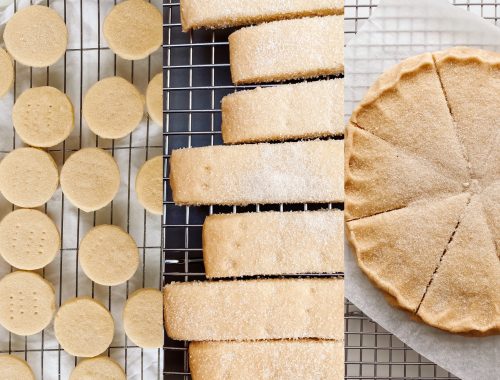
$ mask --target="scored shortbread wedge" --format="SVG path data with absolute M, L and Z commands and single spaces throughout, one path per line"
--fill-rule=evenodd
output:
M 309 78 L 342 73 L 344 68 L 344 33 L 342 16 L 326 16 L 273 22 L 256 26 L 248 27 L 235 32 L 229 36 L 230 58 L 232 80 L 236 84 L 278 81 L 305 78 Z
M 203 228 L 203 254 L 206 274 L 208 278 L 227 277 L 315 273 L 330 273 L 343 272 L 343 212 L 338 210 L 325 210 L 309 212 L 273 212 L 234 214 L 222 214 L 209 216 L 205 221 Z
M 176 150 L 172 152 L 170 167 L 170 182 L 175 204 L 205 205 L 210 204 L 233 205 L 244 205 L 254 203 L 266 204 L 273 203 L 316 203 L 343 202 L 343 141 L 322 141 L 297 142 L 281 144 L 262 144 L 231 146 L 214 146 Z
M 308 82 L 243 91 L 228 95 L 222 99 L 222 135 L 225 144 L 272 141 L 279 141 L 290 139 L 311 138 L 342 135 L 344 131 L 344 92 L 342 79 Z
M 343 311 L 344 305 L 344 282 L 340 279 L 275 279 L 240 281 L 176 283 L 165 286 L 164 291 L 165 325 L 168 334 L 172 339 L 200 341 L 211 340 L 246 340 L 300 338 L 314 338 L 342 340 L 344 333 Z
M 322 379 L 339 380 L 344 379 L 344 351 L 342 341 L 303 340 L 287 340 L 244 342 L 194 342 L 189 345 L 189 362 L 193 380 L 206 379 L 247 380 L 260 379 L 290 379 L 313 380 Z
M 344 8 L 344 2 L 341 0 L 294 0 L 282 1 L 252 0 L 183 0 L 180 2 L 181 10 L 181 18 L 183 31 L 205 27 L 212 28 L 221 28 L 245 25 L 269 21 L 307 16 L 334 15 L 343 14 Z

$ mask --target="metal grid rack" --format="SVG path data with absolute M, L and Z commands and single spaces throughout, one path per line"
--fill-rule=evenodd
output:
M 227 37 L 233 30 L 199 31 L 184 34 L 181 30 L 178 0 L 164 0 L 164 99 L 165 103 L 164 138 L 164 153 L 167 161 L 172 150 L 178 148 L 221 144 L 220 122 L 220 99 L 231 92 L 256 86 L 233 86 L 230 77 Z M 345 331 L 346 379 L 454 379 L 453 375 L 440 368 L 417 353 L 368 318 L 346 299 L 345 306 Z M 168 181 L 168 165 L 165 169 L 165 214 L 163 222 L 163 248 L 165 263 L 164 282 L 203 280 L 204 276 L 201 243 L 201 229 L 205 216 L 213 213 L 278 210 L 283 211 L 315 209 L 325 207 L 338 207 L 342 205 L 290 205 L 239 207 L 178 207 L 173 204 Z M 164 353 L 164 379 L 190 379 L 186 342 L 176 342 L 167 338 Z M 352 37 L 378 4 L 378 0 L 345 0 L 345 37 L 347 41 Z M 497 24 L 500 17 L 500 2 L 487 1 L 453 0 L 454 4 L 476 13 Z

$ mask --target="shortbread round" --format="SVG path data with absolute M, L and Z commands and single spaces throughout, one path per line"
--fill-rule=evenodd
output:
M 163 211 L 163 156 L 158 156 L 145 162 L 137 174 L 136 185 L 136 193 L 139 201 L 143 207 L 153 214 L 162 215 Z
M 35 380 L 35 377 L 31 368 L 27 362 L 13 355 L 2 354 L 0 357 L 0 379 L 11 380 L 13 379 L 18 380 Z
M 126 376 L 124 371 L 120 365 L 112 359 L 108 357 L 101 356 L 84 360 L 77 365 L 71 373 L 69 380 L 126 380 Z
M 53 221 L 45 214 L 37 210 L 31 209 L 18 209 L 8 214 L 0 223 L 0 255 L 11 265 L 17 268 L 25 270 L 33 270 L 42 268 L 49 264 L 55 257 L 59 251 L 60 245 L 60 237 L 59 232 Z
M 28 148 L 18 148 L 8 154 L 0 163 L 0 191 L 7 200 L 19 207 L 32 208 L 41 206 L 50 200 L 57 189 L 59 181 L 59 174 L 56 164 L 51 156 L 47 153 L 39 149 L 27 147 Z
M 6 47 L 9 52 L 15 60 L 25 65 L 35 67 L 47 67 L 57 62 L 65 53 L 68 42 L 68 34 L 66 26 L 63 20 L 56 11 L 45 6 L 38 5 L 34 5 L 22 9 L 16 12 L 6 25 L 3 36 Z
M 51 321 L 55 311 L 55 294 L 53 286 L 39 275 L 33 272 L 17 271 L 8 274 L 0 280 L 0 324 L 9 331 L 18 335 L 26 336 L 33 335 L 41 331 L 48 326 Z
M 134 85 L 120 77 L 110 77 L 101 80 L 93 85 L 88 91 L 84 97 L 82 110 L 83 116 L 89 127 L 93 133 L 100 137 L 108 139 L 117 139 L 125 137 L 137 128 L 141 121 L 144 115 L 144 102 L 143 97 Z
M 148 85 L 146 93 L 146 102 L 148 113 L 150 117 L 157 125 L 162 126 L 163 124 L 163 73 L 159 73 L 155 75 Z
M 12 115 L 14 128 L 22 140 L 29 145 L 37 147 L 51 147 L 60 143 L 66 139 L 74 128 L 74 113 L 72 104 L 70 100 L 64 93 L 53 87 L 46 86 L 29 89 L 22 93 L 16 101 L 13 108 Z
M 143 0 L 127 0 L 116 5 L 107 16 L 104 21 L 103 28 L 104 36 L 113 52 L 124 59 L 133 60 L 137 60 L 145 58 L 155 51 L 161 46 L 163 39 L 163 32 L 162 28 L 163 22 L 162 16 L 160 12 L 155 6 L 148 2 Z
M 12 60 L 8 53 L 4 49 L 0 48 L 0 71 L 3 75 L 0 75 L 0 98 L 4 96 L 9 90 L 12 86 L 14 78 L 14 69 Z
M 153 348 L 159 348 L 163 346 L 163 297 L 162 292 L 156 289 L 148 288 L 137 290 L 130 296 L 126 302 L 123 313 L 123 319 L 124 329 L 128 337 L 138 346 L 146 349 Z
M 93 281 L 101 285 L 110 286 L 118 285 L 125 282 L 131 278 L 137 270 L 139 263 L 139 255 L 136 243 L 130 235 L 117 226 L 109 225 L 100 225 L 90 230 L 80 243 L 79 256 L 80 263 L 85 274 Z
M 63 304 L 56 314 L 54 321 L 54 328 L 55 336 L 62 348 L 71 355 L 82 357 L 93 357 L 99 355 L 107 349 L 112 341 L 114 333 L 114 321 L 109 311 L 100 303 L 88 297 L 79 297 L 68 301 Z
M 114 158 L 103 150 L 98 148 L 84 148 L 71 155 L 64 165 L 61 171 L 61 187 L 64 194 L 71 202 L 75 206 L 86 212 L 90 212 L 98 210 L 104 207 L 111 202 L 118 192 L 120 184 L 120 174 L 118 166 Z

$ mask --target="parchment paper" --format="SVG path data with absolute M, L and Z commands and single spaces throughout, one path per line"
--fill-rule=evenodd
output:
M 141 287 L 160 287 L 162 270 L 161 251 L 161 218 L 145 212 L 137 200 L 134 187 L 137 171 L 146 159 L 162 154 L 162 128 L 144 118 L 142 123 L 130 137 L 115 141 L 96 139 L 80 116 L 81 101 L 86 92 L 98 79 L 114 75 L 114 55 L 107 47 L 106 41 L 98 33 L 98 23 L 102 24 L 104 18 L 114 5 L 114 0 L 66 0 L 66 21 L 69 31 L 69 44 L 66 59 L 66 74 L 64 58 L 50 68 L 47 74 L 47 69 L 32 69 L 32 87 L 50 85 L 66 92 L 71 99 L 75 109 L 75 129 L 64 145 L 60 145 L 48 150 L 61 168 L 64 160 L 81 147 L 99 146 L 113 153 L 119 165 L 122 179 L 120 190 L 112 205 L 94 213 L 79 212 L 68 200 L 63 200 L 60 188 L 47 205 L 46 212 L 55 222 L 63 234 L 61 254 L 41 273 L 55 286 L 58 305 L 75 296 L 93 296 L 110 309 L 115 321 L 115 336 L 108 354 L 126 368 L 129 379 L 156 379 L 162 376 L 162 350 L 141 350 L 126 338 L 122 324 L 122 308 L 127 295 Z M 126 284 L 110 288 L 92 284 L 83 272 L 77 262 L 77 249 L 79 241 L 94 224 L 112 224 L 129 231 L 138 244 L 141 261 L 139 268 L 134 277 Z M 26 357 L 37 378 L 52 379 L 67 379 L 75 364 L 75 358 L 58 349 L 51 324 L 44 332 L 25 338 L 10 334 L 0 326 L 0 350 L 25 358 L 25 350 L 29 350 Z M 0 99 L 0 160 L 15 147 L 24 146 L 19 138 L 14 138 L 11 116 L 15 90 L 16 97 L 30 86 L 30 68 L 17 64 L 16 69 L 17 80 L 16 87 L 6 96 Z M 162 69 L 162 53 L 159 49 L 150 59 L 132 62 L 116 58 L 116 74 L 130 80 L 144 93 L 149 80 Z M 0 195 L 0 219 L 12 210 L 12 206 Z M 64 16 L 64 0 L 49 0 L 50 7 Z M 5 20 L 13 13 L 12 7 L 0 10 L 0 20 Z M 12 269 L 0 257 L 0 277 Z M 29 4 L 29 0 L 20 0 L 17 4 L 20 9 Z M 155 0 L 154 4 L 161 10 L 163 2 Z M 102 48 L 99 55 L 97 48 L 99 44 Z M 37 2 L 47 5 L 47 0 Z
M 451 5 L 444 0 L 383 0 L 372 16 L 362 27 L 356 36 L 351 39 L 346 48 L 345 79 L 346 115 L 349 116 L 368 88 L 383 71 L 405 58 L 428 51 L 433 51 L 457 45 L 470 46 L 500 51 L 500 29 L 490 24 L 479 17 Z M 381 292 L 374 287 L 358 267 L 353 254 L 348 243 L 346 243 L 346 297 L 371 318 L 402 341 L 430 360 L 464 380 L 489 380 L 500 379 L 500 336 L 478 338 L 453 335 L 411 320 L 409 314 L 391 307 L 384 298 Z

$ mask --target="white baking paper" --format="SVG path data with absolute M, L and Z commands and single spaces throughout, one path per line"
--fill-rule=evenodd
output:
M 24 146 L 19 138 L 14 136 L 11 115 L 14 98 L 31 86 L 43 86 L 48 84 L 66 92 L 72 101 L 75 109 L 75 129 L 64 145 L 60 145 L 48 150 L 61 168 L 64 159 L 82 147 L 99 146 L 114 154 L 120 168 L 122 180 L 120 190 L 112 205 L 93 213 L 79 212 L 67 199 L 63 200 L 60 188 L 47 204 L 46 211 L 63 233 L 61 254 L 42 272 L 47 279 L 54 284 L 58 305 L 75 296 L 93 296 L 109 308 L 115 321 L 115 335 L 108 354 L 127 370 L 128 379 L 158 379 L 162 377 L 163 360 L 161 350 L 141 350 L 126 338 L 122 324 L 122 308 L 127 295 L 139 288 L 146 287 L 160 288 L 162 265 L 161 254 L 161 218 L 145 212 L 137 201 L 134 186 L 137 171 L 146 159 L 162 154 L 162 128 L 144 118 L 140 126 L 128 137 L 114 141 L 98 139 L 90 132 L 80 113 L 82 99 L 89 87 L 99 79 L 115 75 L 115 55 L 108 49 L 102 34 L 102 21 L 114 5 L 114 0 L 95 1 L 91 0 L 44 0 L 37 3 L 48 4 L 62 16 L 66 13 L 66 22 L 69 32 L 69 44 L 66 56 L 66 72 L 64 58 L 48 69 L 32 69 L 16 64 L 16 85 L 7 96 L 0 99 L 0 160 L 15 147 Z M 94 224 L 112 224 L 129 231 L 138 244 L 141 261 L 139 269 L 133 278 L 126 284 L 110 288 L 94 284 L 85 276 L 77 262 L 77 250 L 79 241 Z M 51 325 L 44 332 L 26 338 L 10 334 L 0 326 L 0 351 L 12 353 L 28 360 L 38 379 L 67 379 L 75 364 L 75 358 L 59 350 Z M 144 93 L 149 79 L 162 70 L 162 53 L 160 49 L 149 59 L 132 62 L 116 58 L 116 74 L 130 80 Z M 12 206 L 0 195 L 0 219 L 12 210 Z M 0 20 L 7 19 L 12 13 L 12 7 L 0 10 Z M 0 276 L 10 271 L 10 267 L 0 258 Z M 30 4 L 30 0 L 17 0 L 18 9 Z M 163 2 L 155 0 L 154 4 L 161 10 Z
M 470 46 L 500 51 L 500 29 L 477 16 L 451 5 L 446 0 L 382 0 L 379 6 L 371 17 L 362 27 L 356 36 L 351 39 L 345 50 L 345 83 L 346 115 L 349 116 L 368 88 L 382 72 L 407 57 L 429 51 L 433 51 L 457 45 Z M 346 296 L 351 301 L 372 319 L 422 355 L 464 380 L 487 380 L 500 379 L 500 336 L 486 337 L 469 337 L 450 334 L 412 320 L 408 314 L 390 306 L 380 291 L 376 289 L 358 267 L 350 247 L 346 243 Z

